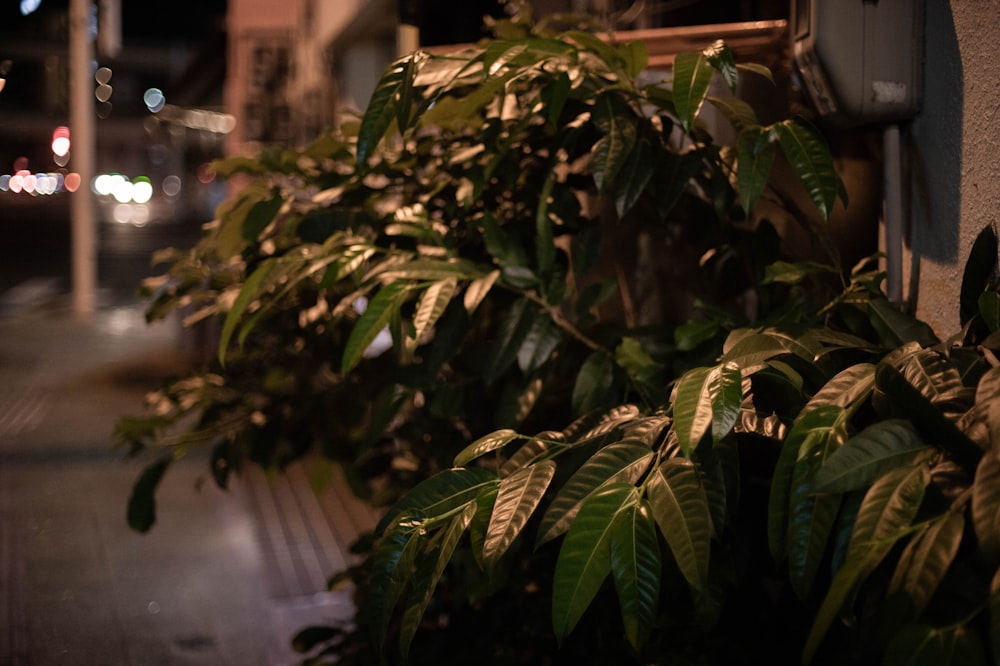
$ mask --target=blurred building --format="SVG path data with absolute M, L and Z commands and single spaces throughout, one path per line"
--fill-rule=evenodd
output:
M 263 0 L 229 0 L 227 24 L 230 76 L 226 84 L 226 109 L 236 117 L 237 130 L 229 136 L 228 151 L 233 154 L 253 154 L 262 144 L 303 144 L 347 114 L 363 109 L 385 67 L 397 56 L 402 47 L 398 38 L 401 22 L 414 27 L 419 47 L 437 47 L 474 42 L 487 35 L 485 16 L 499 17 L 521 5 L 518 1 L 488 0 L 337 0 L 286 0 L 280 4 Z M 782 19 L 789 15 L 785 0 L 735 0 L 720 8 L 719 3 L 682 1 L 638 2 L 619 0 L 536 0 L 531 4 L 536 17 L 577 11 L 605 19 L 617 29 L 640 29 Z

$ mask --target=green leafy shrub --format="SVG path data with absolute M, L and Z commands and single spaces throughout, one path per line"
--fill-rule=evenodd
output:
M 162 284 L 150 284 L 152 318 L 187 307 L 191 319 L 220 322 L 218 357 L 204 373 L 165 386 L 153 417 L 122 419 L 118 435 L 135 451 L 159 451 L 129 502 L 132 526 L 150 528 L 156 484 L 173 460 L 199 444 L 212 447 L 212 475 L 221 485 L 247 462 L 275 468 L 318 452 L 346 464 L 356 492 L 387 508 L 364 566 L 343 573 L 358 585 L 355 626 L 304 631 L 296 642 L 313 663 L 366 663 L 407 654 L 414 663 L 735 663 L 746 659 L 822 663 L 986 660 L 997 652 L 995 430 L 996 236 L 984 231 L 963 289 L 964 334 L 943 342 L 924 324 L 896 310 L 881 292 L 882 275 L 867 262 L 849 271 L 788 258 L 773 227 L 754 214 L 776 159 L 788 160 L 822 220 L 843 191 L 822 136 L 802 117 L 764 125 L 735 93 L 741 76 L 770 76 L 760 67 L 735 61 L 725 43 L 678 55 L 671 74 L 648 72 L 642 43 L 609 44 L 588 33 L 514 21 L 496 25 L 497 38 L 452 55 L 411 54 L 388 67 L 363 115 L 302 150 L 274 150 L 217 165 L 224 175 L 249 174 L 254 183 L 227 201 L 197 248 L 174 255 Z M 717 145 L 700 111 L 713 105 L 737 130 L 735 146 Z M 676 280 L 649 280 L 645 271 L 666 265 Z M 814 233 L 812 217 L 790 209 Z

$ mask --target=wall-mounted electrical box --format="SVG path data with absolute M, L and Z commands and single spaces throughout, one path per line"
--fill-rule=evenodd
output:
M 794 64 L 817 111 L 834 124 L 848 125 L 876 124 L 904 120 L 918 113 L 921 104 L 924 16 L 923 0 L 792 0 L 790 24 Z

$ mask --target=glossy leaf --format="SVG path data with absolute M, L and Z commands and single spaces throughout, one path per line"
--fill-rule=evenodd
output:
M 406 655 L 435 589 L 464 533 L 469 526 L 476 512 L 477 506 L 476 501 L 471 501 L 450 521 L 437 538 L 437 546 L 433 551 L 422 553 L 412 580 L 411 594 L 401 622 L 399 643 L 401 655 Z
M 968 470 L 974 470 L 982 456 L 982 451 L 937 408 L 933 403 L 911 384 L 898 370 L 887 363 L 883 362 L 878 365 L 876 372 L 876 387 L 882 391 L 886 400 L 892 408 L 894 415 L 904 417 L 911 421 L 925 439 L 948 452 L 957 463 Z
M 738 419 L 742 401 L 740 368 L 734 363 L 730 362 L 710 368 L 698 368 L 685 373 L 678 384 L 673 404 L 674 428 L 683 452 L 689 457 L 704 435 L 711 429 L 713 437 L 717 440 L 728 433 Z
M 491 519 L 484 540 L 482 559 L 487 570 L 491 569 L 507 550 L 516 537 L 520 534 L 528 520 L 542 499 L 556 471 L 555 461 L 547 460 L 521 469 L 501 480 Z
M 128 526 L 133 530 L 142 533 L 148 532 L 156 521 L 156 505 L 155 494 L 163 476 L 173 461 L 173 455 L 167 455 L 145 468 L 131 490 L 127 505 L 126 517 Z
M 494 489 L 499 483 L 499 479 L 494 472 L 481 468 L 456 468 L 442 471 L 419 483 L 389 509 L 376 526 L 375 535 L 381 534 L 399 515 L 409 512 L 418 511 L 427 518 L 434 518 L 464 505 L 480 494 Z
M 600 352 L 593 352 L 583 363 L 577 376 L 574 386 L 571 401 L 573 412 L 577 414 L 583 414 L 599 406 L 604 400 L 614 381 L 613 373 L 614 367 L 612 360 L 607 354 Z
M 400 93 L 406 86 L 410 85 L 414 71 L 413 64 L 420 55 L 416 53 L 402 57 L 391 64 L 385 71 L 374 90 L 364 113 L 358 133 L 356 154 L 359 165 L 365 163 L 385 134 L 396 115 L 396 108 Z
M 508 309 L 491 343 L 484 376 L 485 384 L 490 385 L 497 380 L 500 376 L 516 359 L 519 351 L 533 324 L 536 314 L 535 309 L 524 299 L 519 299 Z
M 365 310 L 355 324 L 345 345 L 341 365 L 341 373 L 346 375 L 358 364 L 367 348 L 398 313 L 399 309 L 408 296 L 410 287 L 406 283 L 394 282 L 381 288 L 368 304 Z
M 841 504 L 841 495 L 815 494 L 815 474 L 832 453 L 842 445 L 846 435 L 841 422 L 837 421 L 832 427 L 815 429 L 807 435 L 792 469 L 789 496 L 787 551 L 789 575 L 794 590 L 801 599 L 806 599 L 828 550 L 831 536 Z
M 637 651 L 642 645 L 655 621 L 659 604 L 660 579 L 662 566 L 656 528 L 647 503 L 640 501 L 626 506 L 613 523 L 610 537 L 611 569 L 621 609 L 626 638 Z
M 977 469 L 972 491 L 971 514 L 975 533 L 984 558 L 995 564 L 1000 563 L 1000 461 L 995 453 L 984 456 Z
M 840 186 L 840 180 L 825 140 L 819 132 L 805 120 L 799 117 L 777 123 L 771 127 L 776 131 L 781 148 L 812 201 L 825 220 L 830 218 Z
M 1000 654 L 1000 569 L 998 569 L 992 579 L 989 592 L 989 641 L 994 655 Z
M 639 140 L 635 144 L 620 175 L 620 182 L 618 186 L 615 201 L 616 210 L 619 218 L 624 218 L 632 209 L 644 193 L 653 176 L 657 154 L 646 140 Z
M 707 496 L 696 468 L 690 460 L 672 458 L 663 463 L 650 478 L 648 485 L 648 498 L 653 516 L 669 547 L 678 568 L 690 586 L 695 590 L 703 592 L 707 589 L 708 571 L 712 525 Z
M 457 290 L 457 281 L 453 279 L 448 279 L 432 284 L 422 293 L 413 317 L 412 348 L 417 347 L 441 317 Z
M 622 104 L 617 96 L 603 95 L 597 101 L 592 112 L 592 118 L 604 135 L 593 147 L 591 162 L 591 168 L 598 191 L 603 193 L 610 190 L 635 148 L 637 139 L 635 126 L 626 115 L 630 113 Z
M 742 331 L 731 334 L 724 347 L 724 353 L 720 360 L 723 363 L 733 363 L 737 365 L 745 376 L 752 374 L 765 367 L 766 361 L 787 351 L 784 345 L 773 337 L 753 331 Z
M 976 404 L 984 406 L 984 417 L 986 426 L 994 443 L 1000 442 L 1000 367 L 995 367 L 987 371 L 980 380 L 976 390 L 975 400 Z
M 910 423 L 904 420 L 887 420 L 876 422 L 851 438 L 829 456 L 813 479 L 814 491 L 821 493 L 842 493 L 865 488 L 886 471 L 911 463 L 919 454 L 930 450 Z
M 965 517 L 961 511 L 948 510 L 919 530 L 906 546 L 901 555 L 888 588 L 889 594 L 901 591 L 907 595 L 911 605 L 910 609 L 915 617 L 922 613 L 943 579 L 958 552 L 965 526 Z
M 675 57 L 673 68 L 673 102 L 682 128 L 686 131 L 690 131 L 705 99 L 714 71 L 708 59 L 702 53 L 682 52 Z
M 741 204 L 745 213 L 749 215 L 753 212 L 756 202 L 766 188 L 777 151 L 772 138 L 772 134 L 757 127 L 749 127 L 739 133 L 737 145 L 737 178 Z
M 913 341 L 928 346 L 937 343 L 937 338 L 929 325 L 901 311 L 886 298 L 881 296 L 870 298 L 868 304 L 869 318 L 873 326 L 881 335 L 886 346 L 898 346 Z
M 562 433 L 554 431 L 549 431 L 537 435 L 517 450 L 503 464 L 500 469 L 500 478 L 505 477 L 528 465 L 532 464 L 551 455 L 566 446 Z
M 915 465 L 911 467 L 903 467 L 892 470 L 876 481 L 868 491 L 860 507 L 848 548 L 847 558 L 850 559 L 867 550 L 886 548 L 908 532 L 912 521 L 920 507 L 926 488 L 930 481 L 930 471 L 926 465 Z
M 423 525 L 423 518 L 418 514 L 403 514 L 398 517 L 379 542 L 375 550 L 371 566 L 371 586 L 369 591 L 372 595 L 366 610 L 370 619 L 375 644 L 381 646 L 383 642 L 393 611 L 404 589 L 413 575 L 418 552 L 427 538 Z
M 520 437 L 515 431 L 508 429 L 503 429 L 488 434 L 478 439 L 470 444 L 454 458 L 453 467 L 463 467 L 472 461 L 489 452 L 497 450 L 501 448 L 510 442 Z
M 647 445 L 627 440 L 603 447 L 582 465 L 563 485 L 543 515 L 538 530 L 538 546 L 559 536 L 570 528 L 586 498 L 599 488 L 610 484 L 634 483 L 648 468 L 655 454 Z
M 722 40 L 716 40 L 701 52 L 711 65 L 721 74 L 724 81 L 732 93 L 736 92 L 738 81 L 738 72 L 733 54 L 729 46 Z
M 961 624 L 938 628 L 921 624 L 907 627 L 896 634 L 887 646 L 883 663 L 887 665 L 900 664 L 932 664 L 936 666 L 986 666 L 986 659 L 983 645 L 976 632 Z
M 870 396 L 874 388 L 875 380 L 875 365 L 868 363 L 860 363 L 849 367 L 839 372 L 816 392 L 807 405 L 806 410 L 822 405 L 833 405 L 850 409 Z
M 501 274 L 499 270 L 495 270 L 482 277 L 477 278 L 471 281 L 466 288 L 463 299 L 463 303 L 467 311 L 471 314 L 483 300 L 490 291 Z
M 786 557 L 788 550 L 787 546 L 791 500 L 793 489 L 793 476 L 801 450 L 816 446 L 816 441 L 824 443 L 831 438 L 847 438 L 842 424 L 845 412 L 843 408 L 833 405 L 823 405 L 801 415 L 787 433 L 774 469 L 768 503 L 768 546 L 775 563 L 783 561 Z M 804 488 L 806 495 L 808 497 L 808 488 Z
M 549 315 L 539 312 L 532 323 L 530 329 L 517 352 L 517 363 L 522 372 L 530 374 L 546 363 L 562 341 L 563 337 L 562 331 Z
M 845 603 L 854 593 L 857 587 L 878 565 L 899 539 L 909 534 L 911 521 L 919 508 L 930 474 L 925 465 L 908 468 L 900 468 L 886 474 L 869 489 L 859 509 L 843 566 L 837 571 L 815 618 L 804 648 L 803 664 L 809 664 L 830 626 L 840 613 Z
M 571 632 L 598 592 L 611 571 L 611 554 L 610 543 L 613 526 L 621 513 L 638 501 L 638 490 L 630 484 L 615 483 L 602 488 L 593 493 L 581 507 L 578 515 L 561 546 L 554 573 L 553 584 L 552 619 L 557 640 L 560 644 Z
M 987 224 L 978 234 L 969 253 L 964 269 L 960 292 L 960 322 L 963 326 L 979 313 L 979 299 L 994 278 L 998 259 L 998 241 L 995 229 Z

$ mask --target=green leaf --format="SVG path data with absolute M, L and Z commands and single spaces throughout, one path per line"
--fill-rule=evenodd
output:
M 471 280 L 483 277 L 484 273 L 479 266 L 472 262 L 458 259 L 438 259 L 425 257 L 402 262 L 387 262 L 371 272 L 368 277 L 378 276 L 383 279 L 436 281 L 452 279 L 463 280 Z
M 631 79 L 638 77 L 646 68 L 648 64 L 648 50 L 645 41 L 641 40 L 630 40 L 619 47 L 618 52 L 620 57 L 625 64 L 626 72 Z
M 628 156 L 620 176 L 615 199 L 616 212 L 620 218 L 624 218 L 629 211 L 633 208 L 646 189 L 655 171 L 655 164 L 657 160 L 657 154 L 647 140 L 637 140 Z
M 980 312 L 980 297 L 990 286 L 997 269 L 998 255 L 998 241 L 996 232 L 992 226 L 987 225 L 978 234 L 969 253 L 963 272 L 960 293 L 960 322 L 963 326 Z
M 538 274 L 546 278 L 551 272 L 555 258 L 555 248 L 553 228 L 549 213 L 549 201 L 556 179 L 556 169 L 551 169 L 546 177 L 539 195 L 538 204 L 535 217 L 536 243 L 536 259 L 538 267 Z
M 547 313 L 538 312 L 533 322 L 517 353 L 518 367 L 526 374 L 532 373 L 545 363 L 563 340 L 562 330 Z
M 803 664 L 811 662 L 830 626 L 840 614 L 845 603 L 861 583 L 878 565 L 898 540 L 910 533 L 910 525 L 919 508 L 931 474 L 925 465 L 911 468 L 900 468 L 887 473 L 869 489 L 859 509 L 843 566 L 837 571 L 815 618 L 804 648 Z
M 571 401 L 573 412 L 577 414 L 584 414 L 600 405 L 604 400 L 613 383 L 614 364 L 609 356 L 602 352 L 593 352 L 583 363 L 577 376 L 574 386 Z
M 564 436 L 558 431 L 549 431 L 537 435 L 516 451 L 500 468 L 500 477 L 503 478 L 526 466 L 552 455 L 553 453 L 566 447 Z
M 936 666 L 983 666 L 987 664 L 982 643 L 977 633 L 960 624 L 941 628 L 920 624 L 907 627 L 893 636 L 886 649 L 883 665 L 890 666 L 897 664 L 912 665 L 932 664 Z
M 740 368 L 734 363 L 729 362 L 710 368 L 697 368 L 686 372 L 678 383 L 673 406 L 674 428 L 684 455 L 689 457 L 705 434 L 712 428 L 713 436 L 716 440 L 727 434 L 738 419 L 742 400 Z
M 813 622 L 803 650 L 802 665 L 807 666 L 811 663 L 831 625 L 841 616 L 842 609 L 849 598 L 854 594 L 857 587 L 878 564 L 888 551 L 881 549 L 873 549 L 845 562 L 836 572 Z
M 473 442 L 460 452 L 454 459 L 453 467 L 462 467 L 466 465 L 470 462 L 489 452 L 497 450 L 501 448 L 510 442 L 520 437 L 520 435 L 514 431 L 509 429 L 502 429 L 486 435 Z
M 732 93 L 735 93 L 738 83 L 738 75 L 737 68 L 733 54 L 728 45 L 722 40 L 717 40 L 703 50 L 702 53 L 708 60 L 711 65 L 722 75 L 724 81 Z
M 656 619 L 659 602 L 660 578 L 662 566 L 656 528 L 647 503 L 641 501 L 626 506 L 613 523 L 610 537 L 611 569 L 621 609 L 626 638 L 636 650 L 640 649 Z
M 438 557 L 432 557 L 433 552 L 423 554 L 412 580 L 411 594 L 401 622 L 399 643 L 401 655 L 406 656 L 434 591 L 463 534 L 470 524 L 477 510 L 477 501 L 470 501 L 461 512 L 450 521 L 439 538 L 436 550 Z
M 704 101 L 713 75 L 713 66 L 703 53 L 681 52 L 675 58 L 673 68 L 673 99 L 678 118 L 685 132 L 690 131 Z
M 372 153 L 385 134 L 396 115 L 397 110 L 394 106 L 405 86 L 411 85 L 414 72 L 413 65 L 418 57 L 424 57 L 417 52 L 394 61 L 386 70 L 376 85 L 362 118 L 357 140 L 356 157 L 358 164 L 365 164 Z
M 773 142 L 773 133 L 757 127 L 750 127 L 740 132 L 737 142 L 737 177 L 741 203 L 745 213 L 749 216 L 753 211 L 756 202 L 766 187 L 776 154 L 776 148 Z
M 800 415 L 785 438 L 772 477 L 768 509 L 768 545 L 773 558 L 776 563 L 783 561 L 787 554 L 788 527 L 794 470 L 801 451 L 816 445 L 814 440 L 825 441 L 830 438 L 846 438 L 846 433 L 843 428 L 845 409 L 834 405 L 822 405 Z
M 993 654 L 1000 654 L 1000 568 L 994 575 L 990 586 L 989 603 L 989 639 Z
M 995 367 L 984 373 L 977 386 L 975 397 L 976 406 L 983 406 L 983 417 L 991 438 L 992 442 L 1000 442 L 1000 367 Z
M 418 511 L 428 519 L 438 517 L 464 505 L 481 494 L 492 490 L 499 485 L 499 480 L 495 472 L 481 468 L 460 468 L 441 471 L 420 483 L 408 492 L 389 509 L 379 522 L 375 530 L 376 535 L 380 534 L 399 516 L 405 513 Z
M 638 501 L 638 490 L 630 484 L 612 484 L 596 491 L 584 502 L 560 549 L 554 573 L 553 586 L 552 619 L 557 641 L 561 644 L 573 629 L 598 592 L 611 570 L 610 543 L 612 528 L 620 513 Z
M 876 481 L 868 491 L 860 507 L 847 551 L 847 558 L 851 559 L 866 550 L 888 548 L 900 538 L 908 533 L 912 521 L 919 509 L 931 477 L 929 468 L 924 464 L 892 469 Z
M 262 231 L 273 222 L 278 212 L 284 203 L 284 199 L 277 188 L 272 188 L 273 196 L 269 199 L 256 202 L 251 208 L 243 222 L 242 229 L 242 237 L 249 242 L 255 242 Z
M 386 327 L 397 313 L 408 295 L 410 288 L 406 283 L 394 282 L 381 288 L 370 302 L 354 326 L 345 345 L 341 366 L 341 373 L 346 376 L 360 361 L 365 351 L 382 329 Z
M 604 94 L 597 99 L 592 112 L 594 122 L 604 135 L 593 147 L 591 162 L 591 169 L 598 191 L 602 193 L 609 191 L 615 186 L 617 177 L 626 164 L 635 147 L 637 139 L 635 124 L 631 121 L 634 114 L 617 95 Z
M 559 491 L 543 515 L 538 530 L 537 547 L 559 536 L 569 529 L 586 498 L 600 488 L 610 484 L 635 483 L 647 469 L 656 454 L 646 445 L 633 440 L 624 440 L 604 447 L 587 460 L 567 481 Z
M 707 496 L 698 471 L 691 461 L 680 458 L 671 458 L 664 462 L 651 476 L 647 487 L 648 497 L 654 519 L 670 549 L 678 568 L 690 586 L 698 592 L 705 592 L 707 588 L 712 525 Z
M 537 312 L 526 299 L 518 299 L 507 311 L 491 343 L 484 373 L 484 379 L 487 386 L 495 382 L 516 359 L 519 351 L 532 327 Z
M 860 363 L 841 370 L 817 391 L 809 401 L 805 409 L 811 409 L 824 405 L 833 405 L 852 410 L 859 404 L 870 397 L 873 391 L 875 382 L 875 365 L 868 363 Z
M 546 460 L 519 470 L 501 480 L 497 497 L 484 541 L 482 559 L 486 570 L 491 570 L 499 559 L 507 550 L 516 537 L 520 534 L 531 515 L 535 511 L 556 472 L 556 463 L 550 460 Z
M 560 72 L 551 85 L 546 88 L 543 92 L 543 100 L 544 108 L 547 109 L 548 117 L 549 122 L 553 125 L 558 125 L 560 117 L 571 88 L 571 82 L 567 72 Z
M 495 270 L 482 277 L 477 278 L 471 281 L 466 288 L 463 303 L 467 311 L 471 314 L 484 299 L 500 276 L 500 270 Z
M 945 450 L 960 465 L 967 470 L 974 470 L 982 456 L 982 450 L 973 442 L 925 396 L 907 380 L 900 371 L 885 362 L 878 364 L 876 372 L 876 386 L 883 394 L 895 417 L 908 418 L 923 436 L 925 440 Z
M 738 70 L 749 71 L 762 76 L 767 79 L 773 84 L 774 80 L 772 71 L 766 66 L 756 63 L 738 63 L 736 66 Z
M 828 147 L 820 132 L 804 119 L 798 117 L 782 121 L 771 126 L 777 133 L 778 139 L 783 151 L 797 176 L 804 186 L 810 198 L 824 219 L 829 219 L 833 211 L 833 207 L 841 185 Z
M 979 464 L 972 488 L 971 514 L 976 537 L 985 560 L 995 564 L 1000 562 L 1000 462 L 995 451 L 989 455 L 985 455 Z
M 888 470 L 912 463 L 919 454 L 931 450 L 908 421 L 895 419 L 875 422 L 851 438 L 829 456 L 813 479 L 814 491 L 821 493 L 843 493 L 868 487 L 876 479 Z
M 746 101 L 734 96 L 717 96 L 709 95 L 705 98 L 724 115 L 737 132 L 741 133 L 745 130 L 760 130 L 758 119 L 754 110 Z
M 899 346 L 909 342 L 915 341 L 925 346 L 931 346 L 938 342 L 936 335 L 927 323 L 919 320 L 903 312 L 896 307 L 886 297 L 872 297 L 868 303 L 869 318 L 874 328 L 879 332 L 887 346 Z
M 457 290 L 457 281 L 451 278 L 432 284 L 422 293 L 413 317 L 413 326 L 411 350 L 416 348 L 441 317 Z
M 910 610 L 914 618 L 922 613 L 941 582 L 957 554 L 965 527 L 965 517 L 961 511 L 948 510 L 918 531 L 903 550 L 888 588 L 889 595 L 900 591 L 906 595 L 910 602 Z
M 834 450 L 843 444 L 846 435 L 841 421 L 837 421 L 831 428 L 820 427 L 807 434 L 793 467 L 789 492 L 789 518 L 787 542 L 789 575 L 793 588 L 800 599 L 807 599 L 816 575 L 826 555 L 842 498 L 838 495 L 816 495 L 814 476 Z
M 132 530 L 142 533 L 147 533 L 156 521 L 156 501 L 155 496 L 156 490 L 165 472 L 173 461 L 173 455 L 167 455 L 146 467 L 133 487 L 128 500 L 126 516 L 128 525 Z
M 418 551 L 427 539 L 422 517 L 417 514 L 405 514 L 399 516 L 377 544 L 372 560 L 370 576 L 370 597 L 365 611 L 369 618 L 375 644 L 379 646 L 383 644 L 386 632 L 394 609 L 403 591 L 413 574 Z
M 755 373 L 766 366 L 766 361 L 776 356 L 786 353 L 786 347 L 772 336 L 758 333 L 753 331 L 734 331 L 729 337 L 724 347 L 724 353 L 720 360 L 723 363 L 731 362 L 737 365 L 745 376 Z

